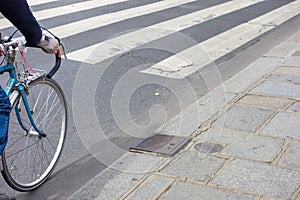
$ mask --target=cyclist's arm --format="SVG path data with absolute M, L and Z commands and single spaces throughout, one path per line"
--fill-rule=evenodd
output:
M 28 46 L 36 47 L 42 37 L 42 32 L 39 24 L 33 15 L 30 9 L 26 0 L 1 0 L 0 11 L 11 23 L 19 29 L 21 33 L 25 36 L 27 43 Z

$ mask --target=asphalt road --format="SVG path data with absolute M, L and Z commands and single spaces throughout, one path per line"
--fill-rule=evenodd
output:
M 179 33 L 175 33 L 112 57 L 93 64 L 79 61 L 64 59 L 60 70 L 54 77 L 61 85 L 66 95 L 69 111 L 69 120 L 67 140 L 63 154 L 56 170 L 46 183 L 36 190 L 28 193 L 18 193 L 7 187 L 5 183 L 1 180 L 1 189 L 7 193 L 15 194 L 18 199 L 27 200 L 48 199 L 66 199 L 128 150 L 131 145 L 162 127 L 166 121 L 191 104 L 227 79 L 240 71 L 258 57 L 289 36 L 300 28 L 300 15 L 277 27 L 271 31 L 259 36 L 216 60 L 213 64 L 206 66 L 182 79 L 177 79 L 140 72 L 153 65 L 192 46 L 263 14 L 286 4 L 291 1 L 275 1 L 266 1 L 257 6 L 250 7 L 184 30 Z M 67 51 L 70 52 L 105 41 L 118 35 L 164 21 L 227 1 L 221 0 L 202 2 L 198 1 L 134 18 L 113 23 L 91 30 L 63 38 Z M 107 14 L 147 4 L 154 1 L 147 0 L 139 1 L 131 0 L 75 13 L 42 20 L 40 21 L 45 27 L 52 28 L 85 18 Z M 44 64 L 43 68 L 48 69 L 53 61 L 51 57 L 33 49 L 28 59 L 33 61 L 33 66 Z M 36 12 L 45 9 L 59 7 L 72 1 L 63 0 L 31 7 Z M 14 29 L 10 27 L 0 30 L 7 34 Z M 78 0 L 71 3 L 81 2 Z

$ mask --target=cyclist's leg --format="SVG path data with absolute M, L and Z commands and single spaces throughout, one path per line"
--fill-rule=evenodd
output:
M 0 152 L 1 154 L 7 142 L 8 127 L 9 121 L 10 111 L 10 107 L 11 107 L 9 99 L 2 87 L 0 85 L 0 125 L 1 123 L 0 130 Z

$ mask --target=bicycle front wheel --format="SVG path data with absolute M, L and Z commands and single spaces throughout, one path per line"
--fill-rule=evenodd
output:
M 50 175 L 55 167 L 63 149 L 66 134 L 67 124 L 67 107 L 64 95 L 59 85 L 53 80 L 45 77 L 41 77 L 36 80 L 32 81 L 29 86 L 27 97 L 31 113 L 36 124 L 39 130 L 46 134 L 46 137 L 40 136 L 34 129 L 28 119 L 24 104 L 21 96 L 16 100 L 12 108 L 9 128 L 8 143 L 2 155 L 3 170 L 2 174 L 6 182 L 14 189 L 20 191 L 30 191 L 40 186 Z

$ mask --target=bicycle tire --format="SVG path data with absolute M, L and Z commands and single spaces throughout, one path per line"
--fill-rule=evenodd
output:
M 53 171 L 60 157 L 65 141 L 67 130 L 67 106 L 65 97 L 63 91 L 56 81 L 45 77 L 41 77 L 29 83 L 29 88 L 27 94 L 27 98 L 31 109 L 32 115 L 37 126 L 40 129 L 48 136 L 42 137 L 37 134 L 31 134 L 23 130 L 17 120 L 16 114 L 14 110 L 16 105 L 21 117 L 23 124 L 33 130 L 27 116 L 21 96 L 19 96 L 12 107 L 9 129 L 8 142 L 5 149 L 2 154 L 2 163 L 3 167 L 2 174 L 7 184 L 15 190 L 24 192 L 33 190 L 43 184 Z

